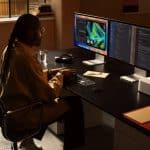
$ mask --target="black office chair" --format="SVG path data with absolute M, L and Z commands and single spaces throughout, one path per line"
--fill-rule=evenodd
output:
M 7 108 L 4 102 L 0 99 L 0 112 L 1 112 L 0 116 L 0 120 L 2 131 L 3 136 L 8 140 L 12 142 L 11 147 L 12 150 L 16 150 L 18 149 L 17 144 L 17 142 L 21 141 L 27 138 L 33 137 L 34 135 L 38 133 L 41 128 L 42 118 L 42 103 L 40 102 L 36 102 L 22 107 L 15 110 L 7 110 Z

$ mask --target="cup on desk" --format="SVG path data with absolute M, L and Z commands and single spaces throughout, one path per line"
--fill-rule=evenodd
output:
M 39 51 L 37 56 L 39 61 L 43 67 L 47 67 L 47 52 L 43 50 L 41 50 Z

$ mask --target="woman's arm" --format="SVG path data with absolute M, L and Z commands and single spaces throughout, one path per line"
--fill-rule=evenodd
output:
M 55 92 L 56 97 L 59 97 L 60 95 L 63 84 L 63 77 L 64 77 L 62 73 L 61 72 L 57 72 L 56 75 L 51 78 L 48 82 L 49 85 Z

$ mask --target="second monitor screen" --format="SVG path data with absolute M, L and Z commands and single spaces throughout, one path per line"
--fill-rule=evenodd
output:
M 75 30 L 74 34 L 75 38 L 75 45 L 92 51 L 96 52 L 100 54 L 107 55 L 107 46 L 108 28 L 108 21 L 100 18 L 92 17 L 84 15 L 76 14 L 75 17 Z
M 110 21 L 110 29 L 109 46 L 109 56 L 118 60 L 120 60 L 130 64 L 134 64 L 135 45 L 132 43 L 135 43 L 135 37 L 134 39 L 135 32 L 135 28 L 134 26 L 129 24 L 116 21 Z

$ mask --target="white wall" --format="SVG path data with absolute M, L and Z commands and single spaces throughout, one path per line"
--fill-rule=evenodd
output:
M 81 12 L 90 14 L 99 16 L 104 17 L 109 17 L 107 16 L 115 18 L 119 16 L 121 11 L 121 1 L 123 0 L 81 0 L 80 9 Z
M 148 0 L 139 0 L 139 12 L 142 13 L 150 13 L 150 1 Z
M 62 41 L 62 0 L 51 0 L 52 9 L 53 9 L 55 15 L 56 21 L 56 46 L 57 44 L 56 48 L 60 48 L 62 44 L 61 45 Z
M 148 0 L 139 0 L 139 12 L 137 13 L 123 13 L 122 10 L 123 0 L 80 0 L 80 11 L 84 13 L 95 15 L 103 17 L 113 18 L 124 21 L 129 22 L 135 24 L 146 26 L 149 26 L 150 28 L 150 1 Z

